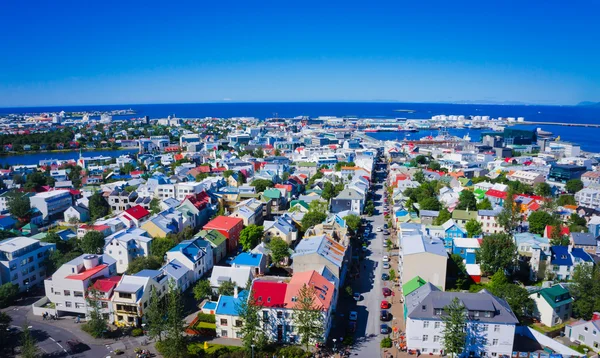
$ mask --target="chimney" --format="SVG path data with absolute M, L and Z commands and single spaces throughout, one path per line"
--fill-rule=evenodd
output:
M 234 288 L 234 298 L 238 298 L 238 289 L 237 284 Z
M 600 320 L 600 313 L 598 312 L 594 312 L 592 316 L 592 320 L 591 318 L 592 321 Z

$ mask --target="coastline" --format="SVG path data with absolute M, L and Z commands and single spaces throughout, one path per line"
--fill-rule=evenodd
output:
M 65 153 L 83 151 L 89 152 L 100 151 L 121 151 L 126 150 L 137 151 L 140 149 L 136 148 L 119 147 L 117 148 L 96 148 L 92 149 L 88 148 L 74 149 L 47 150 L 28 151 L 20 152 L 14 152 L 10 151 L 6 152 L 0 152 L 0 157 L 25 156 L 30 154 L 53 153 Z

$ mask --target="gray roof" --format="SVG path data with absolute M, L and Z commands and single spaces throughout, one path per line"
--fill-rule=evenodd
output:
M 490 210 L 479 210 L 478 213 L 479 216 L 487 216 L 494 217 L 498 215 L 499 215 L 502 210 L 501 208 L 497 207 L 496 209 Z
M 439 211 L 427 210 L 421 210 L 420 213 L 420 217 L 438 217 L 439 215 Z
M 583 233 L 573 232 L 571 234 L 573 241 L 574 245 L 595 246 L 597 246 L 597 242 L 596 238 L 593 234 L 589 233 Z
M 479 314 L 476 319 L 481 322 L 511 324 L 517 324 L 518 320 L 507 303 L 503 300 L 491 294 L 485 289 L 477 293 L 455 292 L 445 292 L 437 290 L 433 290 L 428 294 L 416 305 L 412 302 L 412 310 L 408 313 L 408 317 L 415 319 L 425 319 L 440 320 L 442 316 L 434 314 L 436 309 L 442 309 L 451 303 L 454 298 L 458 298 L 468 311 L 490 311 L 494 313 L 488 318 L 483 314 Z
M 160 269 L 167 275 L 171 277 L 176 280 L 178 280 L 182 277 L 190 270 L 177 260 L 175 259 L 169 262 Z
M 359 200 L 363 199 L 363 197 L 359 192 L 354 189 L 350 188 L 346 188 L 340 192 L 336 197 L 335 199 L 344 199 L 355 200 Z

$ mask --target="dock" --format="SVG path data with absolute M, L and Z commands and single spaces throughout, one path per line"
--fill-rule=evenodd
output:
M 600 128 L 600 124 L 586 123 L 579 123 L 557 122 L 548 122 L 528 121 L 524 121 L 522 122 L 513 122 L 508 124 L 511 125 L 553 125 L 560 126 L 577 127 L 581 127 Z

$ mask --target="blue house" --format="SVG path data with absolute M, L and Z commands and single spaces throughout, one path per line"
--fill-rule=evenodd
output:
M 478 239 L 470 238 L 453 238 L 453 244 L 452 253 L 461 256 L 467 265 L 476 263 L 476 255 L 480 248 L 480 244 Z
M 5 230 L 11 230 L 15 228 L 16 220 L 10 216 L 6 216 L 2 215 L 4 216 L 0 216 L 0 229 Z
M 254 275 L 260 275 L 265 273 L 266 267 L 266 256 L 260 253 L 246 252 L 242 252 L 231 261 L 231 266 L 236 268 L 243 267 L 250 267 Z
M 455 221 L 451 219 L 442 224 L 444 232 L 444 246 L 448 249 L 452 249 L 453 243 L 454 238 L 467 238 L 467 233 L 454 222 Z
M 594 216 L 589 220 L 588 225 L 588 231 L 596 237 L 600 236 L 600 216 Z

